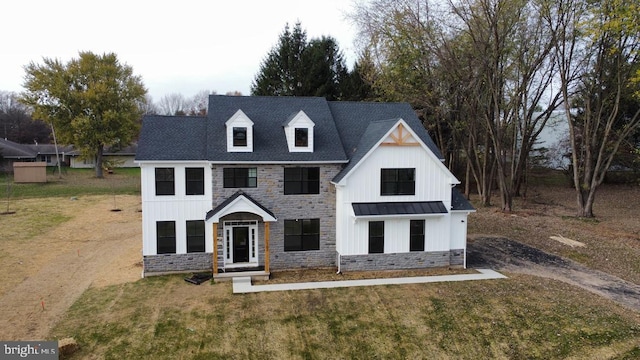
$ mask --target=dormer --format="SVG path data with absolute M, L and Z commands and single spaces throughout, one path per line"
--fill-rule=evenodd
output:
M 284 128 L 288 146 L 289 152 L 313 152 L 314 146 L 314 122 L 301 110 L 284 124 Z
M 247 115 L 242 110 L 238 110 L 230 119 L 226 121 L 227 148 L 227 152 L 253 152 L 253 123 Z

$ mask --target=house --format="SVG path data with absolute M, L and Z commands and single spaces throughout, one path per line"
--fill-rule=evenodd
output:
M 103 160 L 104 164 L 109 164 L 109 166 L 125 168 L 138 166 L 135 162 L 135 157 L 137 149 L 137 144 L 135 143 L 121 148 L 119 147 L 105 147 L 103 153 Z M 94 168 L 95 166 L 94 159 L 82 157 L 80 151 L 71 149 L 68 154 L 69 158 L 69 166 L 72 168 Z
M 465 266 L 467 215 L 475 210 L 454 187 L 459 182 L 443 163 L 442 156 L 410 106 L 404 103 L 331 102 L 321 98 L 281 97 L 237 97 L 211 95 L 206 117 L 146 116 L 143 120 L 136 160 L 141 168 L 143 231 L 143 275 L 213 269 L 214 277 L 223 272 L 251 270 L 267 274 L 274 269 L 333 267 L 340 271 L 423 268 L 445 266 Z
M 2 167 L 10 169 L 13 163 L 17 161 L 22 162 L 45 162 L 47 166 L 56 166 L 58 158 L 62 166 L 68 166 L 72 168 L 94 168 L 95 165 L 93 159 L 88 159 L 81 157 L 80 151 L 75 149 L 73 145 L 58 145 L 57 154 L 55 144 L 20 144 L 4 139 L 0 139 L 0 157 L 2 157 Z M 105 147 L 103 155 L 103 160 L 112 164 L 116 167 L 135 167 L 139 166 L 134 162 L 137 149 L 137 144 L 135 143 L 122 148 L 114 147 Z
M 0 164 L 0 171 L 11 171 L 14 162 L 31 162 L 36 161 L 36 156 L 27 145 L 20 144 L 6 139 L 0 138 L 0 159 L 2 160 Z

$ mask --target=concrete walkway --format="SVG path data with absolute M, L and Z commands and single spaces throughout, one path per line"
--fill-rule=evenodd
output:
M 233 278 L 233 294 L 244 293 L 266 292 L 296 290 L 304 290 L 326 288 L 334 288 L 364 286 L 392 285 L 456 281 L 484 280 L 505 278 L 507 277 L 495 271 L 487 269 L 476 269 L 480 274 L 469 274 L 447 275 L 393 278 L 370 279 L 318 282 L 296 283 L 270 284 L 264 285 L 252 285 L 250 277 L 237 277 Z

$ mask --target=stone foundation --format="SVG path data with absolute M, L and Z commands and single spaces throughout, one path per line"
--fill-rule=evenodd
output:
M 143 256 L 143 272 L 144 276 L 153 275 L 156 273 L 160 274 L 196 271 L 212 271 L 212 253 L 189 253 L 187 254 L 172 254 L 150 255 Z
M 465 250 L 463 249 L 456 249 L 450 251 L 450 266 L 463 267 L 465 264 Z
M 461 266 L 464 264 L 464 250 L 456 249 L 457 250 L 433 252 L 417 252 L 403 253 L 381 254 L 349 255 L 340 256 L 340 271 L 359 271 L 392 270 L 419 269 L 436 267 Z

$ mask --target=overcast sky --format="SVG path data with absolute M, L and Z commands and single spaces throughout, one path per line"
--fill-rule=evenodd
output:
M 164 95 L 175 92 L 189 97 L 201 90 L 215 91 L 219 94 L 237 90 L 249 96 L 250 86 L 262 60 L 275 44 L 286 23 L 292 26 L 299 20 L 309 39 L 326 35 L 336 38 L 351 67 L 355 60 L 354 37 L 355 30 L 346 18 L 346 14 L 351 8 L 351 1 L 341 0 L 306 1 L 300 0 L 190 0 L 172 1 L 112 0 L 108 1 L 70 0 L 13 0 L 2 3 L 0 59 L 0 90 L 23 92 L 24 66 L 30 62 L 42 63 L 42 57 L 56 58 L 65 62 L 78 55 L 78 51 L 91 51 L 95 53 L 115 52 L 121 61 L 133 67 L 134 73 L 141 76 L 155 102 Z

